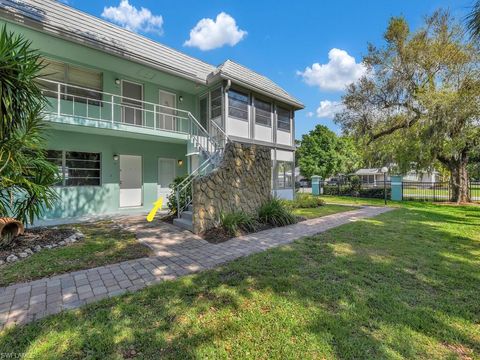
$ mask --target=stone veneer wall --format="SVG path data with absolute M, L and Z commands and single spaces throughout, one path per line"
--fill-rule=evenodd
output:
M 230 213 L 236 211 L 242 211 L 254 214 L 260 206 L 271 197 L 271 177 L 272 165 L 270 148 L 258 145 L 243 144 L 235 142 L 229 142 L 226 146 L 223 158 L 219 166 L 209 174 L 194 180 L 193 187 L 193 227 L 195 233 L 200 233 L 218 225 L 219 218 L 221 213 Z

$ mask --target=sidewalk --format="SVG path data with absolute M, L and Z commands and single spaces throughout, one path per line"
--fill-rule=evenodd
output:
M 41 279 L 30 282 L 11 285 L 0 289 L 0 329 L 10 325 L 27 323 L 64 310 L 77 308 L 85 304 L 122 294 L 128 291 L 135 291 L 164 280 L 170 280 L 187 274 L 209 269 L 234 259 L 288 243 L 305 236 L 310 236 L 359 219 L 373 217 L 393 209 L 377 207 L 363 207 L 363 208 L 313 219 L 285 227 L 271 229 L 231 239 L 221 244 L 212 244 L 188 232 L 178 232 L 170 224 L 165 224 L 160 227 L 145 222 L 127 223 L 125 227 L 135 232 L 139 240 L 154 250 L 156 256 L 133 260 Z

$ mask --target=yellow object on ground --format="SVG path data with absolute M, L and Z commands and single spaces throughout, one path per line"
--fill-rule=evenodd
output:
M 147 216 L 147 221 L 150 222 L 153 220 L 158 210 L 162 208 L 163 202 L 163 197 L 160 197 L 154 204 L 154 206 Z

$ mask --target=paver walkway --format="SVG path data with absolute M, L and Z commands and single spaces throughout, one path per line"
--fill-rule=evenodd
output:
M 231 239 L 221 244 L 211 244 L 187 231 L 181 231 L 169 224 L 159 223 L 151 224 L 132 218 L 123 221 L 122 226 L 136 232 L 139 239 L 154 250 L 155 256 L 133 260 L 65 274 L 0 288 L 0 328 L 17 323 L 21 324 L 36 320 L 48 315 L 58 313 L 66 309 L 72 309 L 108 297 L 112 297 L 130 291 L 135 291 L 155 283 L 210 268 L 237 258 L 291 242 L 305 236 L 310 236 L 359 219 L 376 216 L 392 209 L 376 207 L 365 207 L 358 209 L 309 220 L 290 226 L 271 229 Z

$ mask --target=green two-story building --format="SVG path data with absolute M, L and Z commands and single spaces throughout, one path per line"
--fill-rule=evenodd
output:
M 272 149 L 273 169 L 272 189 L 277 196 L 291 199 L 294 195 L 294 112 L 304 107 L 301 103 L 269 79 L 232 61 L 227 61 L 218 67 L 211 65 L 132 32 L 53 0 L 0 0 L 0 21 L 9 31 L 23 35 L 39 51 L 46 66 L 38 81 L 49 101 L 44 118 L 51 124 L 48 133 L 48 158 L 58 166 L 62 181 L 57 185 L 60 198 L 55 207 L 45 215 L 47 219 L 74 218 L 91 215 L 142 212 L 149 209 L 157 198 L 169 192 L 169 186 L 176 176 L 192 173 L 209 157 L 218 153 L 228 139 L 242 142 L 266 145 Z

